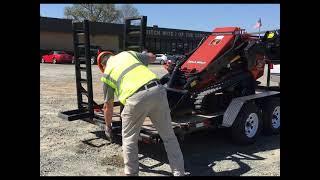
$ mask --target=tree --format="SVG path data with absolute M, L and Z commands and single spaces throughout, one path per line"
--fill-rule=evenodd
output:
M 128 17 L 132 17 L 139 16 L 139 13 L 137 9 L 131 4 L 124 4 L 119 7 L 119 21 L 120 23 L 124 23 L 124 19 Z
M 65 7 L 64 12 L 65 17 L 69 19 L 73 19 L 77 21 L 82 21 L 85 19 L 87 19 L 94 22 L 107 22 L 112 23 L 119 22 L 120 12 L 116 9 L 114 4 L 74 4 L 73 6 L 69 7 Z

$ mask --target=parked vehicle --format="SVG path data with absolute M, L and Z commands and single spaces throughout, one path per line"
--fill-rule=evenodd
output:
M 166 63 L 167 61 L 167 56 L 164 54 L 156 54 L 156 59 L 154 63 L 158 63 L 162 65 Z
M 40 64 L 42 61 L 42 57 L 45 55 L 50 53 L 51 51 L 50 50 L 40 49 Z
M 176 63 L 176 62 L 178 58 L 176 56 L 172 55 L 167 55 L 167 63 L 165 64 L 170 63 Z
M 280 74 L 280 64 L 273 65 L 273 68 L 270 70 L 271 74 Z
M 90 50 L 90 58 L 92 66 L 93 64 L 97 64 L 97 57 L 98 55 L 102 50 L 100 46 L 93 45 L 89 46 L 91 47 Z M 79 50 L 80 50 L 79 54 L 80 56 L 84 56 L 84 48 L 80 48 Z
M 43 55 L 41 61 L 43 63 L 50 63 L 54 64 L 59 63 L 72 63 L 73 59 L 73 56 L 69 54 L 68 54 L 64 51 L 52 51 L 47 54 Z
M 177 60 L 181 60 L 187 57 L 185 56 L 187 55 L 181 55 L 177 54 L 173 56 L 177 58 Z
M 274 82 L 277 82 L 279 87 L 280 87 L 280 64 L 274 64 L 271 70 L 270 71 L 271 76 L 270 74 L 270 80 Z

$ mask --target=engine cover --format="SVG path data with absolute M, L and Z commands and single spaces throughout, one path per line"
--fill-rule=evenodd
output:
M 200 46 L 184 63 L 180 68 L 184 71 L 192 72 L 190 71 L 200 72 L 202 71 L 210 64 L 221 54 L 227 49 L 231 46 L 234 39 L 237 31 L 241 31 L 239 27 L 226 27 L 222 28 L 216 28 L 211 35 L 208 36 L 208 37 Z

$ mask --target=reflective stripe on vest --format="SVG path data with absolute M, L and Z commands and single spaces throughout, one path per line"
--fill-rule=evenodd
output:
M 127 52 L 137 59 L 139 58 L 136 56 L 136 54 L 132 53 L 134 52 L 128 51 Z
M 135 52 L 123 52 L 115 56 L 110 57 L 107 63 L 104 74 L 101 80 L 109 85 L 114 89 L 117 96 L 118 96 L 119 100 L 122 104 L 125 104 L 126 99 L 134 93 L 138 89 L 145 84 L 151 80 L 157 79 L 157 76 L 138 60 Z M 122 60 L 126 58 L 126 61 Z
M 114 88 L 116 88 L 117 84 L 117 81 L 110 77 L 110 75 L 104 73 L 103 76 L 104 78 L 112 83 L 111 87 Z
M 117 87 L 120 87 L 120 83 L 124 75 L 126 74 L 133 69 L 138 66 L 143 65 L 143 64 L 139 62 L 140 63 L 136 63 L 130 66 L 123 71 L 119 76 L 117 80 Z

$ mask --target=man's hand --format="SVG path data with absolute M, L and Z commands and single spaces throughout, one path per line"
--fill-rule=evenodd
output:
M 112 143 L 114 140 L 114 136 L 112 131 L 112 127 L 111 122 L 112 124 L 113 107 L 113 99 L 106 102 L 105 102 L 103 107 L 104 111 L 105 123 L 106 125 L 104 131 L 105 129 L 105 134 L 107 139 Z

